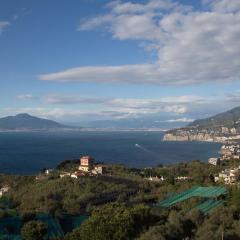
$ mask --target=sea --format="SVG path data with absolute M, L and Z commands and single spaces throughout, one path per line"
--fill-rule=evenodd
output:
M 194 160 L 199 160 L 205 162 L 211 157 L 218 157 L 221 144 L 217 143 L 197 142 L 168 142 L 162 141 L 164 133 L 156 131 L 95 131 L 79 131 L 77 132 L 5 132 L 0 133 L 0 173 L 6 173 L 24 175 L 30 175 L 37 174 L 42 168 L 53 168 L 63 160 L 76 159 L 83 155 L 90 155 L 94 157 L 96 161 L 106 163 L 123 164 L 130 167 L 137 168 L 153 167 L 161 164 L 168 165 L 183 162 L 188 162 Z

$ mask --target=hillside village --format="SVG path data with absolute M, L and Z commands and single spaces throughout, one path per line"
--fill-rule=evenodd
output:
M 69 171 L 59 171 L 58 175 L 60 178 L 69 177 L 77 179 L 84 176 L 92 176 L 101 175 L 105 173 L 106 171 L 106 167 L 104 164 L 96 163 L 95 159 L 93 157 L 89 156 L 84 156 L 80 157 L 78 169 L 76 169 L 74 168 Z M 34 178 L 37 180 L 42 180 L 47 179 L 50 174 L 54 172 L 54 169 L 46 169 Z
M 164 136 L 164 141 L 199 141 L 214 142 L 218 142 L 223 143 L 234 140 L 240 140 L 240 129 L 234 128 L 222 127 L 211 129 L 204 129 L 197 127 L 191 127 L 187 128 L 183 128 L 171 130 L 167 132 Z
M 204 119 L 196 120 L 185 127 L 181 128 L 173 129 L 166 132 L 163 139 L 165 141 L 197 141 L 218 142 L 225 143 L 229 141 L 234 141 L 240 140 L 240 107 L 236 107 L 226 112 L 218 114 L 209 118 Z
M 221 154 L 219 158 L 209 158 L 208 163 L 213 165 L 218 166 L 229 164 L 230 166 L 221 171 L 219 174 L 214 177 L 215 181 L 216 182 L 228 184 L 239 184 L 240 178 L 240 142 L 238 141 L 229 141 L 229 142 L 221 146 L 220 154 Z
M 221 171 L 214 175 L 214 180 L 216 183 L 231 184 L 240 184 L 240 141 L 230 141 L 224 144 L 223 144 L 220 150 L 220 157 L 210 157 L 207 163 L 216 167 L 219 166 Z M 69 177 L 75 179 L 80 178 L 84 176 L 88 176 L 109 175 L 107 169 L 108 165 L 97 163 L 93 157 L 89 156 L 81 156 L 79 162 L 79 166 L 72 169 L 68 171 L 61 171 L 57 173 L 60 178 Z M 144 171 L 142 171 L 145 180 L 152 182 L 163 182 L 166 180 L 166 176 L 151 174 L 148 176 L 144 176 Z M 193 180 L 191 175 L 175 175 L 174 180 L 178 182 L 184 182 Z M 55 170 L 52 169 L 48 169 L 36 176 L 36 180 L 40 180 L 47 179 L 49 175 Z M 145 169 L 148 170 L 148 168 Z

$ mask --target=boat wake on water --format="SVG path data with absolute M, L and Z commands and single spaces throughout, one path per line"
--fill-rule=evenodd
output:
M 157 153 L 148 149 L 144 147 L 139 144 L 137 144 L 136 142 L 135 147 L 141 149 L 143 151 L 153 155 L 157 156 Z

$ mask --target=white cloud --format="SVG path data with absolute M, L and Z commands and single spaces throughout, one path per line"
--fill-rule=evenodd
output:
M 189 122 L 195 119 L 204 118 L 230 109 L 239 105 L 240 96 L 240 92 L 236 90 L 230 94 L 223 94 L 210 97 L 189 95 L 175 96 L 168 96 L 156 98 L 137 99 L 131 98 L 111 98 L 84 96 L 72 96 L 56 95 L 52 94 L 41 98 L 41 107 L 32 107 L 10 108 L 1 109 L 1 116 L 12 115 L 26 112 L 30 114 L 59 121 L 74 121 L 83 120 L 87 121 L 96 120 L 137 118 L 142 119 L 146 118 L 160 121 L 161 122 Z M 75 104 L 78 104 L 76 108 Z
M 20 100 L 35 100 L 39 98 L 36 96 L 31 95 L 33 94 L 20 94 L 22 95 L 18 95 L 16 98 Z
M 186 85 L 213 82 L 213 83 L 238 81 L 240 77 L 240 29 L 239 24 L 240 20 L 239 1 L 235 0 L 217 0 L 213 1 L 205 0 L 204 3 L 205 10 L 195 10 L 188 6 L 182 5 L 176 1 L 150 0 L 144 4 L 130 2 L 114 1 L 107 5 L 108 12 L 104 15 L 82 21 L 78 29 L 82 31 L 85 30 L 90 30 L 103 27 L 103 31 L 108 31 L 115 38 L 121 40 L 135 40 L 140 41 L 145 48 L 154 50 L 158 55 L 158 60 L 154 63 L 117 66 L 96 66 L 82 67 L 64 70 L 59 72 L 41 75 L 39 79 L 53 81 L 62 81 L 91 82 L 157 84 L 164 85 Z
M 217 12 L 227 13 L 238 12 L 240 11 L 240 1 L 238 0 L 203 0 L 203 4 L 207 4 L 213 10 Z
M 181 9 L 182 7 L 181 5 L 176 2 L 172 2 L 171 0 L 154 0 L 150 1 L 146 4 L 142 4 L 129 2 L 123 2 L 119 0 L 115 1 L 113 1 L 108 4 L 106 6 L 112 10 L 112 13 L 119 14 L 128 14 L 143 13 L 147 11 L 158 11 L 174 9 Z
M 40 77 L 41 80 L 60 81 L 64 82 L 68 82 L 69 80 L 76 81 L 105 82 L 109 83 L 110 82 L 114 83 L 115 82 L 124 82 L 128 83 L 130 78 L 132 83 L 144 82 L 145 82 L 146 77 L 150 83 L 153 82 L 156 77 L 156 73 L 154 73 L 154 69 L 155 69 L 154 65 L 146 64 L 144 65 L 136 65 L 114 66 L 88 67 L 84 67 L 69 69 L 65 71 L 61 72 L 42 75 Z
M 59 104 L 63 105 L 68 104 L 102 104 L 108 101 L 110 99 L 105 98 L 93 97 L 89 97 L 75 96 L 71 96 L 55 95 L 51 94 L 46 97 L 46 101 L 51 104 Z
M 178 100 L 177 96 L 175 102 L 166 102 L 167 98 L 151 99 L 134 99 L 128 98 L 124 99 L 120 98 L 111 98 L 93 97 L 73 96 L 53 95 L 49 95 L 46 99 L 47 103 L 51 104 L 66 105 L 78 104 L 83 106 L 98 105 L 97 110 L 105 113 L 104 115 L 109 113 L 113 114 L 113 113 L 117 114 L 117 117 L 125 117 L 145 115 L 159 113 L 165 113 L 182 114 L 187 111 L 187 107 L 181 103 L 187 103 L 187 98 L 185 101 L 181 100 L 181 99 L 185 97 L 180 97 L 180 102 L 178 104 Z M 93 108 L 93 111 L 97 111 L 96 108 Z M 89 111 L 92 111 L 90 108 Z
M 160 105 L 160 104 L 164 105 L 169 104 L 179 104 L 198 103 L 198 104 L 202 103 L 209 102 L 209 98 L 198 96 L 192 95 L 172 96 L 168 96 L 152 99 L 147 98 L 143 99 L 135 98 L 126 98 L 98 97 L 75 95 L 76 96 L 65 95 L 53 94 L 49 94 L 44 98 L 47 103 L 54 104 L 90 104 L 94 104 L 98 105 L 101 104 L 107 106 L 121 107 L 124 106 L 130 108 L 136 108 L 155 107 Z M 33 96 L 32 95 L 20 95 L 19 98 L 29 98 Z M 229 95 L 227 97 L 231 98 Z
M 28 14 L 28 10 L 26 8 L 22 8 L 21 10 L 20 8 L 20 11 L 7 21 L 1 21 L 0 19 L 0 34 L 8 27 L 14 23 L 16 21 L 22 16 Z
M 165 102 L 160 99 L 162 98 L 158 99 L 113 99 L 107 103 L 105 104 L 107 105 L 119 109 L 119 111 L 127 113 L 128 112 L 134 114 L 138 114 L 142 115 L 145 114 L 166 113 L 182 114 L 187 112 L 187 107 L 183 105 L 176 102 L 172 103 Z
M 10 25 L 10 22 L 6 21 L 0 21 L 0 35 L 1 33 L 4 29 Z
M 169 115 L 176 117 L 172 119 L 183 119 L 187 116 L 192 119 L 198 116 L 198 118 L 205 117 L 206 114 L 224 111 L 238 105 L 239 101 L 239 92 L 235 92 L 230 94 L 212 96 L 208 97 L 204 96 L 189 95 L 175 96 L 167 96 L 156 98 L 121 98 L 82 96 L 72 96 L 56 95 L 52 94 L 47 96 L 45 100 L 47 104 L 65 106 L 78 105 L 78 109 L 84 109 L 85 113 L 104 112 L 104 118 L 109 114 L 109 117 L 113 117 L 115 113 L 118 118 L 123 117 L 135 117 L 146 116 L 154 114 Z
M 178 122 L 189 123 L 194 121 L 196 119 L 186 118 L 180 118 L 176 119 L 171 119 L 164 121 L 167 122 L 171 122 L 169 123 L 174 122 Z

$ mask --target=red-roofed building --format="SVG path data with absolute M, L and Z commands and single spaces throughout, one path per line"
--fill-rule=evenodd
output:
M 84 156 L 80 158 L 80 163 L 79 170 L 86 172 L 88 172 L 94 169 L 94 162 L 95 162 L 94 158 L 93 158 L 90 156 Z

